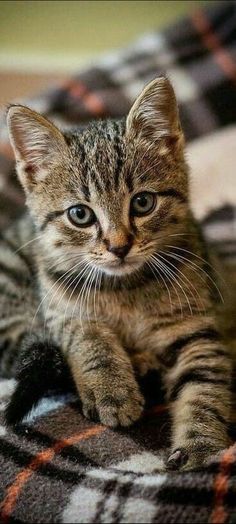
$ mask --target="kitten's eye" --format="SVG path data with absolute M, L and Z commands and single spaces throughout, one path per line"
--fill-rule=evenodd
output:
M 153 210 L 156 203 L 156 196 L 154 193 L 148 192 L 142 192 L 134 196 L 131 202 L 131 214 L 134 216 L 140 216 L 148 214 Z
M 92 210 L 88 206 L 84 205 L 80 205 L 74 206 L 68 209 L 68 216 L 71 222 L 77 226 L 82 227 L 88 227 L 96 222 L 96 216 Z

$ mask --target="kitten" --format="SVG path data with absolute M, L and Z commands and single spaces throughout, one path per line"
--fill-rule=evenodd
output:
M 17 105 L 9 108 L 7 117 L 11 142 L 15 153 L 18 176 L 25 191 L 29 214 L 7 231 L 1 242 L 1 342 L 8 347 L 2 353 L 2 370 L 6 373 L 17 361 L 17 352 L 31 332 L 40 338 L 45 334 L 45 347 L 58 346 L 69 368 L 86 417 L 98 416 L 102 423 L 111 427 L 131 425 L 141 417 L 144 403 L 136 378 L 151 369 L 158 369 L 161 373 L 172 418 L 172 442 L 167 467 L 189 469 L 205 464 L 211 455 L 220 451 L 228 445 L 227 431 L 231 397 L 231 361 L 219 335 L 215 317 L 214 278 L 211 273 L 203 240 L 188 206 L 188 170 L 184 155 L 184 142 L 173 88 L 166 78 L 161 77 L 151 82 L 136 100 L 126 119 L 98 121 L 81 128 L 63 133 L 45 118 L 25 107 Z M 36 343 L 32 342 L 32 353 Z

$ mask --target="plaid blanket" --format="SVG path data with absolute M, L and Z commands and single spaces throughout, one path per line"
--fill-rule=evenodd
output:
M 142 420 L 131 429 L 114 431 L 83 419 L 76 399 L 69 395 L 46 397 L 22 424 L 12 430 L 4 426 L 3 411 L 15 384 L 13 380 L 0 380 L 0 523 L 45 522 L 172 523 L 209 523 L 213 524 L 236 523 L 236 444 L 225 451 L 221 459 L 212 463 L 207 470 L 181 473 L 166 473 L 162 468 L 170 432 L 168 409 L 164 404 L 157 376 L 151 375 L 141 383 L 147 399 L 147 408 Z M 23 103 L 47 115 L 56 122 L 65 125 L 75 124 L 93 118 L 124 115 L 145 83 L 163 72 L 167 72 L 173 83 L 179 100 L 182 123 L 188 141 L 236 122 L 236 3 L 229 0 L 210 5 L 161 32 L 144 36 L 127 49 L 104 57 L 98 63 L 67 82 Z M 208 152 L 211 142 L 217 155 L 216 162 L 225 164 L 216 177 L 209 161 L 206 176 L 198 177 L 198 168 L 193 181 L 193 206 L 202 224 L 208 241 L 213 243 L 221 257 L 228 265 L 228 270 L 233 279 L 234 272 L 236 227 L 234 169 L 236 158 L 235 145 L 227 150 L 230 139 L 226 133 L 224 142 L 213 142 L 217 137 L 201 139 L 189 146 L 190 161 L 199 158 L 198 167 L 205 167 L 204 146 Z M 14 175 L 12 152 L 9 145 L 4 114 L 0 126 L 0 228 L 4 227 L 22 211 L 23 197 Z M 236 127 L 231 129 L 231 144 L 236 137 Z M 232 443 L 235 438 L 235 429 L 232 427 Z M 210 186 L 209 202 L 205 197 Z

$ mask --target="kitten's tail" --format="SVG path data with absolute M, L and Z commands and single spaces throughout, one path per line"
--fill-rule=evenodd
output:
M 16 374 L 17 385 L 7 406 L 5 412 L 5 420 L 8 425 L 13 425 L 19 423 L 31 410 L 38 402 L 41 398 L 52 391 L 57 392 L 66 392 L 73 391 L 73 381 L 68 367 L 59 348 L 50 341 L 35 334 L 30 336 L 26 336 L 20 352 L 20 357 Z

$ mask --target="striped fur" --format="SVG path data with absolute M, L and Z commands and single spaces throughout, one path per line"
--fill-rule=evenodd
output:
M 167 464 L 169 468 L 194 468 L 206 463 L 211 455 L 224 449 L 228 443 L 227 429 L 230 414 L 231 392 L 231 361 L 218 329 L 215 304 L 217 288 L 204 243 L 188 206 L 188 170 L 184 156 L 184 143 L 173 89 L 166 79 L 160 78 L 148 85 L 133 106 L 126 121 L 99 121 L 64 134 L 41 116 L 24 107 L 12 106 L 8 113 L 8 125 L 17 163 L 18 176 L 25 190 L 30 212 L 5 234 L 0 253 L 1 319 L 2 371 L 8 374 L 24 346 L 24 337 L 31 333 L 59 346 L 68 364 L 86 416 L 97 417 L 108 426 L 129 425 L 141 416 L 144 403 L 136 378 L 151 369 L 160 369 L 173 420 L 172 446 Z M 78 204 L 84 204 L 93 210 L 98 220 L 87 228 L 76 227 L 68 218 L 68 209 Z M 132 197 L 144 191 L 150 191 L 157 196 L 156 206 L 145 216 L 135 216 L 130 213 Z M 128 254 L 121 260 L 116 253 L 128 245 Z

